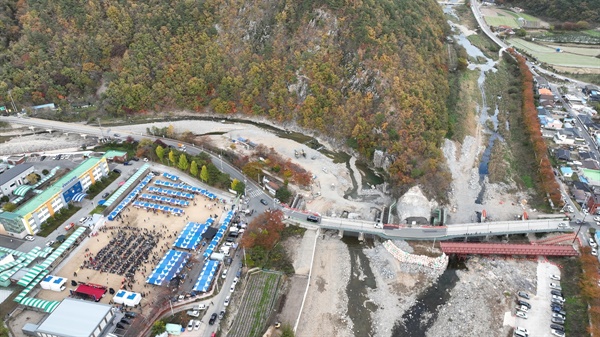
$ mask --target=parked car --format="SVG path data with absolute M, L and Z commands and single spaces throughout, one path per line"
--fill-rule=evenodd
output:
M 53 240 L 49 241 L 46 243 L 47 248 L 48 247 L 52 246 L 55 242 L 54 240 Z
M 531 309 L 531 305 L 527 302 L 521 300 L 517 300 L 517 303 L 518 305 L 528 307 L 526 308 Z
M 551 280 L 560 281 L 561 279 L 559 275 L 555 275 L 554 274 L 550 275 L 550 278 Z
M 551 303 L 553 304 L 557 304 L 561 305 L 565 304 L 563 303 L 565 302 L 557 299 L 552 298 L 554 299 L 551 299 Z
M 105 193 L 101 195 L 103 196 L 101 196 L 104 200 L 106 198 L 111 194 L 108 192 Z
M 209 321 L 209 325 L 213 325 L 215 322 L 218 316 L 217 317 L 217 313 L 213 313 L 210 318 Z
M 551 324 L 550 327 L 550 328 L 555 330 L 564 331 L 564 327 L 560 325 L 555 324 Z
M 29 241 L 33 241 L 35 240 L 34 236 L 30 235 L 26 235 L 25 238 L 25 240 Z
M 120 323 L 127 324 L 127 325 L 131 324 L 131 321 L 127 320 L 129 319 L 123 318 L 120 320 Z
M 555 318 L 566 319 L 566 317 L 558 313 L 552 313 L 552 317 Z
M 526 292 L 520 291 L 518 292 L 518 296 L 526 299 L 529 299 L 529 295 Z
M 560 330 L 552 329 L 551 332 L 554 336 L 558 336 L 560 337 L 565 336 L 565 332 Z
M 564 302 L 565 300 L 562 296 L 556 295 L 552 295 L 552 299 L 558 300 L 559 301 Z
M 521 311 L 517 311 L 516 314 L 516 316 L 524 319 L 527 319 L 527 314 Z
M 132 160 L 135 161 L 139 161 L 139 158 L 137 157 L 133 157 Z
M 199 305 L 193 308 L 193 310 L 202 311 L 202 310 L 206 310 L 207 308 L 206 304 L 199 304 Z
M 229 305 L 230 300 L 230 296 L 227 296 L 225 300 L 224 301 L 223 305 L 226 307 Z
M 116 137 L 120 137 L 120 134 L 116 133 L 114 133 L 113 136 Z
M 234 292 L 235 288 L 235 285 L 232 285 L 230 288 L 230 292 Z
M 561 291 L 555 290 L 551 290 L 551 294 L 554 295 L 561 296 L 562 298 L 562 294 L 563 295 Z
M 268 205 L 268 203 L 265 199 L 260 199 L 261 204 L 266 205 L 264 206 Z
M 74 223 L 71 223 L 69 224 L 64 227 L 67 231 L 73 228 L 75 225 Z
M 121 174 L 121 170 L 119 169 L 114 169 L 112 170 L 114 173 Z
M 192 317 L 199 317 L 200 313 L 198 310 L 189 310 L 185 313 L 188 315 Z
M 520 311 L 527 312 L 529 309 L 525 306 L 516 306 L 516 309 Z
M 564 321 L 565 323 L 564 319 L 556 318 L 554 317 L 550 320 L 554 323 L 564 325 Z
M 560 284 L 554 283 L 550 283 L 550 288 L 557 290 L 562 290 L 562 288 L 561 288 Z
M 117 322 L 116 327 L 119 329 L 125 329 L 125 328 L 122 324 L 118 323 Z
M 596 248 L 597 248 L 597 246 L 596 242 L 592 239 L 590 239 L 592 238 L 588 239 L 588 242 L 591 247 Z
M 91 217 L 89 216 L 85 216 L 87 217 L 82 217 L 79 221 L 80 224 L 83 224 L 91 219 Z
M 194 330 L 199 330 L 201 321 L 200 320 L 196 320 L 194 326 Z
M 219 319 L 223 319 L 225 315 L 225 310 L 221 310 L 219 314 Z
M 224 280 L 227 276 L 228 269 L 224 269 L 221 275 L 221 276 Z
M 187 326 L 187 330 L 190 331 L 193 329 L 194 324 L 194 320 L 190 320 Z
M 123 163 L 123 165 L 128 166 L 133 165 L 128 161 L 127 161 Z
M 596 256 L 598 256 L 597 250 L 594 248 L 592 248 L 591 253 L 591 255 Z
M 520 327 L 516 327 L 515 330 L 517 332 L 523 332 L 521 333 L 529 334 L 528 330 L 526 328 Z
M 134 312 L 125 312 L 125 317 L 130 318 L 134 318 L 138 315 Z

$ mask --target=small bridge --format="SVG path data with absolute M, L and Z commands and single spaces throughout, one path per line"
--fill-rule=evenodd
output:
M 440 242 L 440 245 L 443 252 L 447 254 L 470 255 L 512 255 L 535 256 L 579 256 L 578 252 L 574 249 L 572 245 L 551 245 L 545 244 L 541 245 L 529 244 L 508 244 L 496 243 L 492 244 L 488 243 L 469 243 L 447 242 Z

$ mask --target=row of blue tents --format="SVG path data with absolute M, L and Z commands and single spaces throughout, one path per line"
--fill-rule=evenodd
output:
M 194 222 L 189 222 L 179 235 L 175 241 L 173 246 L 184 249 L 196 249 L 199 243 L 202 239 L 202 235 L 206 232 L 207 228 L 214 222 L 214 218 L 209 218 L 206 223 L 202 224 Z
M 176 205 L 185 207 L 189 205 L 189 201 L 163 196 L 156 195 L 152 194 L 142 193 L 139 197 L 139 199 L 148 200 Z
M 179 177 L 175 175 L 165 172 L 163 173 L 163 177 L 164 177 L 171 180 L 176 181 L 180 180 L 179 179 Z
M 146 279 L 146 283 L 160 286 L 165 285 L 182 271 L 191 255 L 191 254 L 185 252 L 178 251 L 170 249 L 167 253 L 155 268 L 148 278 Z
M 114 220 L 123 209 L 131 202 L 135 199 L 138 194 L 142 192 L 142 190 L 151 180 L 154 175 L 150 172 L 136 187 L 136 188 L 125 197 L 109 215 L 107 218 L 110 221 Z
M 147 190 L 150 192 L 159 194 L 163 194 L 174 197 L 177 197 L 189 199 L 194 199 L 194 194 L 181 191 L 177 191 L 168 189 L 164 189 L 159 187 L 149 186 Z
M 174 188 L 179 190 L 188 191 L 194 193 L 198 193 L 207 197 L 212 200 L 218 197 L 214 194 L 204 189 L 196 187 L 181 183 L 172 183 L 167 181 L 157 180 L 153 183 L 159 186 L 162 186 Z
M 211 242 L 203 254 L 204 257 L 206 258 L 210 257 L 214 250 L 218 245 L 220 241 L 223 237 L 228 228 L 229 224 L 230 223 L 234 213 L 233 211 L 228 211 L 225 216 L 222 223 L 219 227 L 217 233 L 213 238 Z
M 198 279 L 193 288 L 195 291 L 206 292 L 210 289 L 210 286 L 213 280 L 217 270 L 219 266 L 219 261 L 215 260 L 208 260 L 205 264 L 198 278 Z
M 138 200 L 134 201 L 132 205 L 135 207 L 139 207 L 147 209 L 153 209 L 161 211 L 168 212 L 172 214 L 184 214 L 184 211 L 180 208 L 163 205 L 156 204 L 142 201 L 136 201 Z

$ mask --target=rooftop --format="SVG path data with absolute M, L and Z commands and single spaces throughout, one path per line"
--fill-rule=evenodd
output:
M 111 159 L 112 159 L 115 157 L 122 157 L 128 154 L 124 151 L 112 150 L 110 150 L 106 152 L 103 157 L 104 157 L 110 160 Z
M 77 177 L 87 171 L 99 162 L 103 158 L 89 158 L 49 187 L 43 192 L 30 200 L 25 204 L 14 212 L 15 213 L 21 216 L 23 216 L 34 211 L 42 204 L 46 202 L 53 196 L 61 191 L 65 183 L 69 182 L 72 178 Z
M 583 168 L 582 170 L 584 175 L 587 179 L 589 182 L 589 180 L 597 182 L 600 182 L 600 171 L 596 170 L 589 169 Z
M 65 298 L 61 303 L 47 318 L 38 328 L 37 332 L 47 333 L 52 335 L 73 336 L 91 336 L 96 328 L 112 308 L 110 305 L 70 298 Z
M 23 164 L 17 165 L 9 169 L 0 175 L 0 185 L 3 185 L 21 174 L 33 166 L 32 164 L 25 163 Z

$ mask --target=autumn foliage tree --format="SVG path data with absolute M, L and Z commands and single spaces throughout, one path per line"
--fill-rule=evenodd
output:
M 534 159 L 538 165 L 538 175 L 541 188 L 550 199 L 555 207 L 561 206 L 562 204 L 560 189 L 558 184 L 548 156 L 548 149 L 542 135 L 534 98 L 534 91 L 533 76 L 526 64 L 525 58 L 513 50 L 515 49 L 510 49 L 509 51 L 517 61 L 520 69 L 522 82 L 522 112 L 525 126 L 533 147 Z
M 282 211 L 277 210 L 275 211 L 270 211 L 257 215 L 254 220 L 250 222 L 245 232 L 241 241 L 241 246 L 245 248 L 253 248 L 260 247 L 266 250 L 272 249 L 279 240 L 281 231 L 285 228 L 283 223 L 284 215 Z

